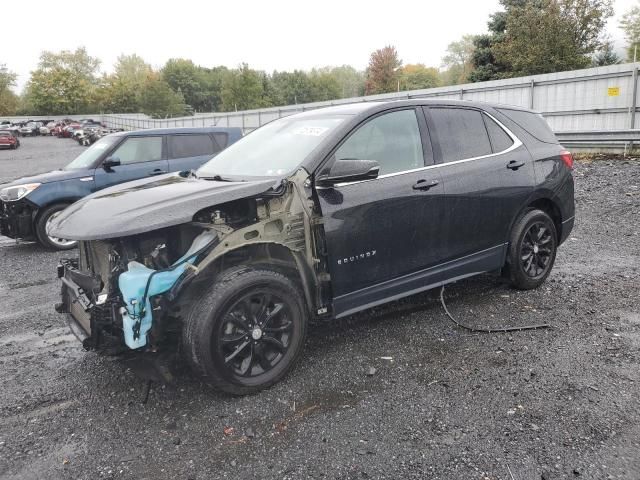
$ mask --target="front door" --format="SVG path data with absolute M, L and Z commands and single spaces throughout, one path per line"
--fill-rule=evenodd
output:
M 160 175 L 169 171 L 168 162 L 164 153 L 164 139 L 163 135 L 151 136 L 129 137 L 121 143 L 111 153 L 108 158 L 118 159 L 121 164 L 105 169 L 99 166 L 95 172 L 95 184 L 97 190 L 121 183 L 152 176 Z
M 338 147 L 332 158 L 374 160 L 381 166 L 378 179 L 340 184 L 327 188 L 316 188 L 323 216 L 334 301 L 334 314 L 339 316 L 382 301 L 394 295 L 394 286 L 403 275 L 408 275 L 436 264 L 443 248 L 440 232 L 446 213 L 443 207 L 443 189 L 438 170 L 430 167 L 434 161 L 422 110 L 410 108 L 380 114 L 362 124 Z

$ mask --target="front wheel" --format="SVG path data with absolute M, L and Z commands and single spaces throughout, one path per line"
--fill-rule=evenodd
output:
M 557 231 L 554 223 L 547 213 L 537 209 L 533 209 L 524 213 L 518 220 L 514 226 L 511 234 L 506 269 L 512 285 L 516 288 L 524 290 L 534 289 L 541 285 L 549 275 L 554 264 L 557 248 Z
M 68 205 L 66 204 L 57 204 L 45 208 L 38 216 L 35 223 L 35 228 L 36 236 L 41 245 L 51 250 L 68 250 L 76 247 L 77 241 L 65 239 L 49 236 L 47 233 L 47 228 L 50 224 Z
M 230 269 L 217 277 L 215 283 L 198 296 L 200 300 L 193 307 L 185 320 L 183 330 L 183 344 L 187 357 L 195 371 L 214 387 L 225 392 L 237 395 L 251 394 L 271 386 L 283 378 L 293 367 L 301 354 L 306 334 L 307 312 L 302 294 L 296 284 L 280 273 L 264 267 L 243 266 Z

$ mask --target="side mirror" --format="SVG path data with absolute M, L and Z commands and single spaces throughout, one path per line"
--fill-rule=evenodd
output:
M 380 167 L 377 161 L 369 160 L 345 159 L 340 159 L 335 161 L 328 174 L 324 174 L 317 178 L 316 183 L 322 186 L 329 186 L 337 183 L 358 181 L 374 179 L 378 177 Z
M 121 160 L 117 157 L 108 157 L 103 161 L 102 166 L 103 167 L 105 171 L 111 171 L 112 167 L 121 165 Z

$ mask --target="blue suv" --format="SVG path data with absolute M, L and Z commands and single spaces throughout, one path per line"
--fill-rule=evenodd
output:
M 0 186 L 0 234 L 11 238 L 34 239 L 51 250 L 66 250 L 76 247 L 76 241 L 48 236 L 46 232 L 47 225 L 70 204 L 93 192 L 121 183 L 171 172 L 197 169 L 223 149 L 241 138 L 242 132 L 240 128 L 209 127 L 205 128 L 189 128 L 157 129 L 116 133 L 103 137 L 61 170 L 18 179 Z

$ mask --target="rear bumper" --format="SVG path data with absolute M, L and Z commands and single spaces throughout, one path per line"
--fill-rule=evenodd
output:
M 34 208 L 22 200 L 15 202 L 0 202 L 0 235 L 6 236 L 12 238 L 18 238 L 29 239 L 34 237 L 33 223 Z

